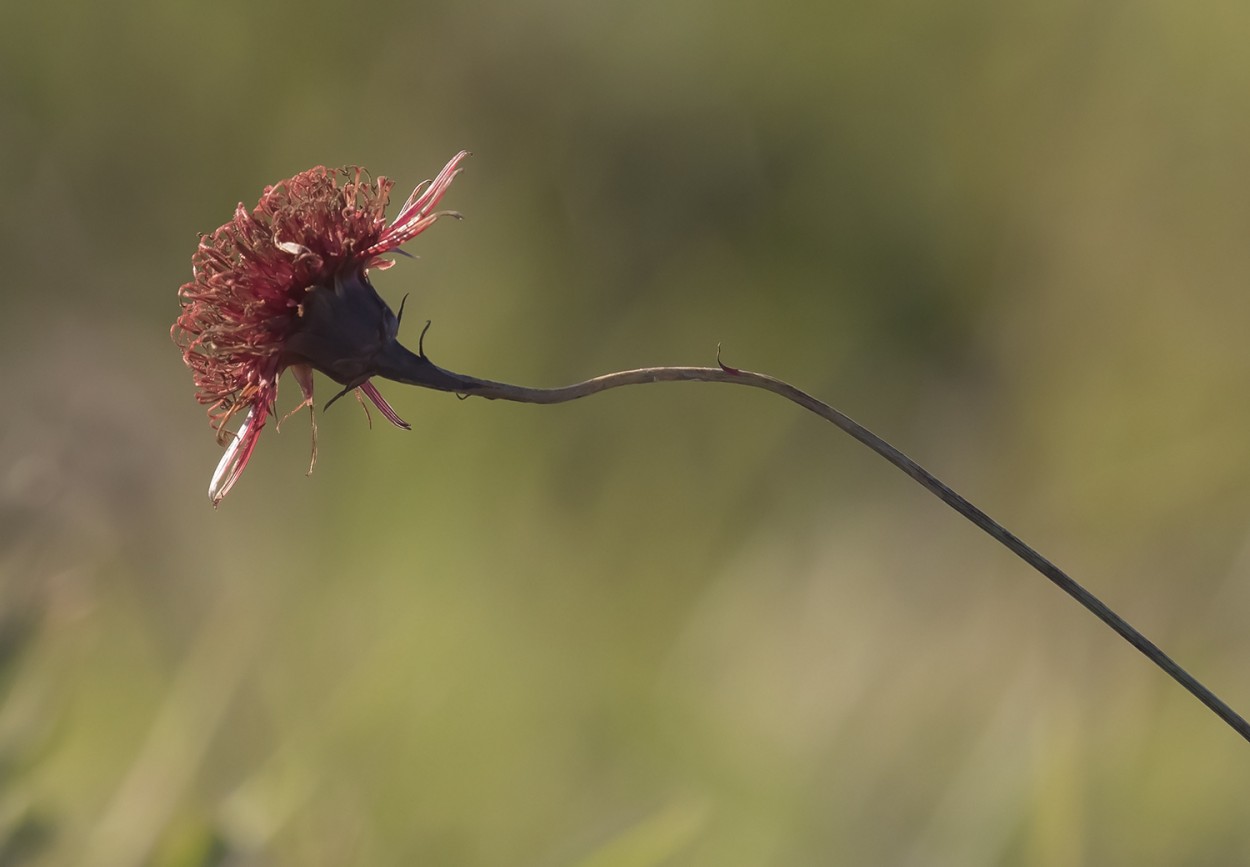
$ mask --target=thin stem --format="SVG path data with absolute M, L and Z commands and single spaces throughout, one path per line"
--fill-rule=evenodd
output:
M 1042 555 L 898 449 L 840 411 L 785 382 L 768 375 L 721 366 L 714 368 L 690 367 L 657 367 L 615 372 L 559 388 L 531 388 L 455 374 L 430 364 L 439 383 L 414 382 L 471 396 L 533 404 L 559 404 L 628 385 L 678 381 L 727 383 L 762 389 L 778 395 L 797 404 L 827 420 L 890 462 L 1067 593 L 1198 699 L 1243 738 L 1250 742 L 1250 724 L 1146 637 L 1085 588 Z M 445 384 L 448 379 L 458 382 L 454 390 Z

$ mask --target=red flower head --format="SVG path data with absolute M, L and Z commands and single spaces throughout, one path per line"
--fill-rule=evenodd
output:
M 392 223 L 386 224 L 385 211 L 393 181 L 380 176 L 374 183 L 360 168 L 329 169 L 318 166 L 267 188 L 250 213 L 240 202 L 232 220 L 201 240 L 193 259 L 193 279 L 179 288 L 182 310 L 171 332 L 195 378 L 199 403 L 206 404 L 220 443 L 228 447 L 210 482 L 209 497 L 216 506 L 240 476 L 275 405 L 280 374 L 290 368 L 305 398 L 295 410 L 312 405 L 314 368 L 344 386 L 340 395 L 358 389 L 395 425 L 408 428 L 369 380 L 377 375 L 454 391 L 455 382 L 439 380 L 439 369 L 397 343 L 398 319 L 366 279 L 370 268 L 389 268 L 394 260 L 383 258 L 448 213 L 434 211 L 468 154 L 461 151 L 432 180 L 417 187 Z M 244 413 L 240 430 L 233 434 L 226 427 L 238 413 Z

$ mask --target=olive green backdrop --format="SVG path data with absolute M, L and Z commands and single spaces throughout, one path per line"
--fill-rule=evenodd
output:
M 1250 707 L 1250 375 L 1247 6 L 1209 2 L 734 2 L 144 2 L 10 4 L 0 36 L 4 413 L 0 439 L 0 865 L 216 865 L 984 865 L 1225 864 L 1250 862 L 1250 747 L 1075 604 L 866 450 L 774 396 L 712 385 L 648 385 L 557 407 L 511 406 L 380 384 L 414 431 L 400 432 L 344 400 L 320 418 L 320 462 L 309 479 L 307 415 L 267 431 L 246 475 L 216 513 L 204 493 L 220 452 L 168 333 L 197 240 L 274 182 L 316 164 L 361 164 L 410 190 L 463 146 L 476 152 L 444 202 L 467 219 L 439 222 L 376 285 L 394 305 L 409 291 L 406 340 L 432 318 L 426 349 L 439 364 L 480 376 L 544 386 L 646 364 L 710 364 L 721 342 L 727 363 L 775 374 L 831 401 L 899 445 L 1082 580 L 1243 711 Z

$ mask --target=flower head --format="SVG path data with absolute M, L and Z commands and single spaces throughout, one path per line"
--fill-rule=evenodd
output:
M 280 374 L 290 368 L 303 395 L 302 407 L 312 408 L 313 370 L 319 370 L 350 390 L 369 398 L 391 423 L 407 428 L 369 379 L 417 359 L 397 344 L 398 319 L 369 283 L 368 270 L 389 268 L 394 262 L 386 257 L 448 213 L 434 211 L 468 154 L 461 151 L 433 179 L 418 186 L 390 224 L 384 220 L 392 181 L 381 176 L 375 182 L 360 168 L 330 169 L 318 166 L 265 189 L 256 207 L 249 211 L 240 202 L 232 219 L 202 239 L 192 259 L 193 279 L 179 288 L 182 311 L 170 332 L 193 373 L 199 402 L 208 406 L 208 414 L 226 451 L 210 483 L 209 496 L 215 506 L 228 493 L 246 466 L 268 417 L 274 413 Z M 243 419 L 237 434 L 227 428 L 236 415 Z

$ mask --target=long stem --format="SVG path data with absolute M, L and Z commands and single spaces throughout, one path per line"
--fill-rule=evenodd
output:
M 1093 594 L 1042 555 L 898 449 L 840 411 L 785 382 L 768 375 L 726 367 L 657 367 L 615 372 L 559 388 L 534 388 L 480 379 L 443 370 L 423 359 L 430 369 L 423 381 L 407 380 L 412 383 L 473 396 L 531 404 L 555 404 L 575 400 L 624 386 L 658 382 L 717 382 L 758 388 L 781 396 L 827 420 L 890 462 L 1067 593 L 1198 699 L 1242 737 L 1250 742 L 1250 724 L 1203 684 Z M 448 387 L 447 381 L 455 381 L 455 388 Z

